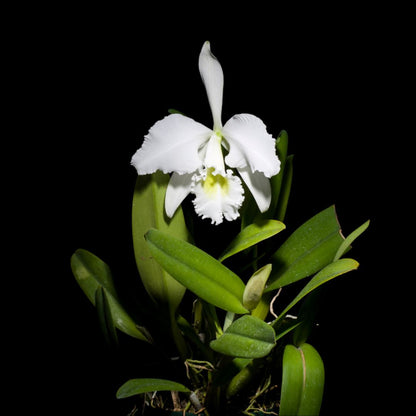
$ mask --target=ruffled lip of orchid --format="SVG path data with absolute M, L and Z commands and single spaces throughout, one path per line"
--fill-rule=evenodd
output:
M 212 170 L 205 169 L 194 176 L 194 184 L 192 187 L 192 191 L 195 195 L 193 203 L 196 213 L 204 219 L 211 219 L 211 223 L 215 225 L 222 223 L 224 218 L 228 221 L 233 221 L 239 217 L 239 211 L 244 200 L 244 190 L 242 186 L 241 181 L 237 176 L 234 176 L 232 170 L 227 170 L 225 176 L 219 175 L 214 175 Z

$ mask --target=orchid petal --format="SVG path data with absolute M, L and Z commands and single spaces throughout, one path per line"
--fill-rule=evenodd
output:
M 220 64 L 216 57 L 211 53 L 210 44 L 207 40 L 203 46 L 199 58 L 199 68 L 202 80 L 205 86 L 214 122 L 214 130 L 220 129 L 222 125 L 221 119 L 223 92 L 224 78 L 222 69 Z
M 176 211 L 179 206 L 191 191 L 192 185 L 192 180 L 194 172 L 181 175 L 177 173 L 173 173 L 170 180 L 166 191 L 165 198 L 165 210 L 168 217 L 172 218 Z
M 257 204 L 259 209 L 262 213 L 266 211 L 269 207 L 271 202 L 271 188 L 270 181 L 263 173 L 259 172 L 253 172 L 247 167 L 238 170 L 238 172 L 253 196 Z
M 239 215 L 239 210 L 244 200 L 244 190 L 242 186 L 241 181 L 237 176 L 234 176 L 231 170 L 227 171 L 225 176 L 219 175 L 213 175 L 213 169 L 204 169 L 200 175 L 196 175 L 194 179 L 195 183 L 192 191 L 196 196 L 193 202 L 196 211 L 203 219 L 207 218 L 211 219 L 211 223 L 217 225 L 223 222 L 223 218 L 229 221 L 235 220 Z
M 224 158 L 223 158 L 221 142 L 222 141 L 221 137 L 214 133 L 213 133 L 210 138 L 206 146 L 206 150 L 204 158 L 204 166 L 207 168 L 214 168 L 215 172 L 222 175 L 225 175 L 225 171 Z
M 161 169 L 164 173 L 175 172 L 181 174 L 194 172 L 203 165 L 198 153 L 198 150 L 201 145 L 208 140 L 212 133 L 210 129 L 192 119 L 179 114 L 171 114 L 153 125 L 145 137 L 143 145 L 134 155 L 131 162 L 136 168 L 139 175 L 149 174 Z
M 222 132 L 229 145 L 230 150 L 225 159 L 226 164 L 231 167 L 242 169 L 248 166 L 252 172 L 261 172 L 268 178 L 277 174 L 280 169 L 280 161 L 276 155 L 275 142 L 271 135 L 267 133 L 266 127 L 260 118 L 250 114 L 239 114 L 231 118 L 223 127 Z

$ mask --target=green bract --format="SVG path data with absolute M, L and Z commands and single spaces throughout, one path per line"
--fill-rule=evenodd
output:
M 266 283 L 269 276 L 271 272 L 272 268 L 271 263 L 266 265 L 254 273 L 251 277 L 247 283 L 243 296 L 243 305 L 251 311 L 255 309 L 259 303 L 261 299 L 264 289 Z

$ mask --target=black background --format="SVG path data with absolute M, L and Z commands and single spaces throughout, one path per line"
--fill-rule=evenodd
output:
M 386 310 L 396 300 L 387 279 L 392 253 L 385 249 L 386 205 L 394 205 L 394 189 L 391 184 L 397 152 L 394 146 L 394 131 L 403 121 L 397 114 L 398 65 L 402 65 L 401 34 L 392 35 L 388 28 L 401 23 L 386 10 L 343 9 L 337 10 L 301 10 L 290 14 L 276 10 L 234 10 L 226 16 L 209 7 L 204 10 L 180 9 L 176 6 L 169 10 L 126 10 L 107 8 L 43 10 L 22 38 L 22 50 L 26 108 L 30 114 L 28 121 L 37 133 L 37 144 L 29 143 L 42 158 L 31 162 L 28 182 L 30 214 L 35 218 L 36 255 L 30 269 L 37 270 L 35 304 L 25 315 L 31 336 L 25 336 L 25 353 L 31 366 L 19 370 L 18 379 L 30 380 L 37 393 L 25 406 L 48 414 L 127 415 L 132 409 L 132 401 L 116 401 L 114 392 L 126 379 L 143 376 L 139 362 L 152 354 L 149 348 L 121 336 L 121 353 L 108 352 L 98 327 L 95 311 L 77 285 L 70 271 L 69 258 L 78 247 L 90 250 L 109 264 L 122 290 L 142 291 L 135 267 L 130 231 L 131 196 L 137 174 L 129 162 L 150 127 L 173 107 L 210 127 L 212 122 L 206 94 L 198 72 L 198 56 L 204 40 L 210 40 L 212 50 L 222 65 L 225 76 L 223 123 L 237 113 L 248 112 L 261 118 L 275 138 L 283 128 L 289 132 L 289 152 L 295 154 L 293 186 L 286 223 L 291 230 L 324 208 L 334 203 L 345 235 L 370 218 L 370 229 L 355 243 L 351 255 L 361 263 L 359 270 L 329 284 L 319 316 L 319 326 L 310 341 L 322 355 L 326 368 L 326 389 L 321 415 L 366 413 L 389 408 L 394 384 L 389 336 L 384 333 L 393 324 Z

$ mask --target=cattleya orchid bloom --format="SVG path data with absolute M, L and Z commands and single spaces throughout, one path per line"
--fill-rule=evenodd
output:
M 213 118 L 213 129 L 208 128 L 190 118 L 180 114 L 170 114 L 153 125 L 144 139 L 143 145 L 132 158 L 132 165 L 136 168 L 139 175 L 150 174 L 158 170 L 168 173 L 173 173 L 168 185 L 165 198 L 165 208 L 167 216 L 172 217 L 179 206 L 190 192 L 195 195 L 193 202 L 197 214 L 204 218 L 209 218 L 213 224 L 220 224 L 224 218 L 229 221 L 237 219 L 244 199 L 244 191 L 240 178 L 241 177 L 252 194 L 261 212 L 267 211 L 271 201 L 271 190 L 269 178 L 277 174 L 280 169 L 280 163 L 275 150 L 275 139 L 266 131 L 266 127 L 260 119 L 250 114 L 239 114 L 234 116 L 223 125 L 221 120 L 224 78 L 221 65 L 211 52 L 209 42 L 205 42 L 199 55 L 199 69 L 207 94 Z M 236 176 L 233 170 L 228 168 L 235 168 L 240 177 Z M 224 159 L 223 148 L 227 153 Z

